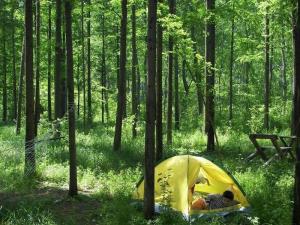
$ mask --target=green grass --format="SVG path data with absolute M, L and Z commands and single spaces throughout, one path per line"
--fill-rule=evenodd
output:
M 131 139 L 130 121 L 126 121 L 123 134 L 122 151 L 117 153 L 112 151 L 113 134 L 113 125 L 105 126 L 97 122 L 88 133 L 85 135 L 80 124 L 77 133 L 78 174 L 79 196 L 73 199 L 67 197 L 68 181 L 68 147 L 66 138 L 56 141 L 48 141 L 39 143 L 36 149 L 37 173 L 35 179 L 28 179 L 23 176 L 24 156 L 24 134 L 15 137 L 13 125 L 1 125 L 0 136 L 0 195 L 0 224 L 8 225 L 13 224 L 52 224 L 103 224 L 107 225 L 128 224 L 138 225 L 151 223 L 144 221 L 142 211 L 132 205 L 132 193 L 143 172 L 143 163 L 144 139 L 141 128 L 139 137 L 135 140 Z M 263 163 L 258 158 L 247 164 L 244 160 L 253 149 L 247 135 L 239 132 L 224 130 L 218 134 L 219 145 L 217 152 L 208 154 L 205 150 L 205 137 L 199 130 L 192 129 L 174 133 L 174 144 L 165 151 L 166 157 L 181 154 L 197 154 L 208 158 L 229 171 L 235 176 L 245 191 L 252 207 L 251 215 L 245 216 L 237 215 L 227 219 L 217 218 L 207 221 L 194 220 L 191 224 L 252 224 L 285 225 L 290 224 L 292 211 L 293 183 L 293 163 L 287 159 L 273 162 L 267 167 L 262 167 Z M 150 224 L 188 224 L 180 215 L 171 211 L 167 211 L 158 217 Z M 44 121 L 40 133 L 41 139 L 46 139 L 50 137 L 47 133 L 50 127 Z M 62 124 L 62 135 L 67 137 L 66 124 Z

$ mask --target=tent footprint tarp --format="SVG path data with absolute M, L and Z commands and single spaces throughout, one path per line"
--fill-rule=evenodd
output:
M 230 211 L 236 211 L 245 209 L 249 207 L 249 204 L 244 193 L 235 179 L 225 171 L 210 161 L 202 157 L 187 155 L 180 156 L 176 156 L 168 159 L 162 162 L 155 167 L 155 208 L 158 213 L 163 205 L 168 205 L 173 209 L 182 213 L 187 216 L 194 215 L 201 215 L 214 212 L 217 213 L 222 213 Z M 200 195 L 215 194 L 221 194 L 227 190 L 231 190 L 234 194 L 234 200 L 238 201 L 240 204 L 233 207 L 229 207 L 215 210 L 191 210 L 191 203 L 193 200 L 191 189 L 194 184 L 195 186 L 195 193 Z M 133 197 L 138 200 L 143 200 L 144 194 L 144 181 L 142 180 L 138 185 Z M 196 181 L 199 177 L 204 178 L 209 182 L 203 182 L 195 185 Z

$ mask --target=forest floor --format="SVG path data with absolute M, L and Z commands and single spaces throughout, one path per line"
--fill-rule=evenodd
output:
M 132 193 L 143 172 L 143 152 L 144 138 L 141 130 L 138 139 L 132 140 L 131 135 L 130 123 L 125 123 L 123 137 L 122 152 L 112 152 L 113 132 L 113 126 L 106 126 L 96 123 L 88 133 L 84 134 L 81 123 L 77 133 L 77 148 L 79 195 L 75 198 L 67 198 L 68 180 L 68 146 L 66 138 L 56 141 L 48 141 L 50 136 L 48 132 L 51 128 L 46 123 L 40 127 L 40 140 L 45 140 L 37 143 L 36 150 L 37 174 L 33 180 L 23 177 L 24 159 L 24 133 L 16 137 L 14 126 L 1 124 L 0 139 L 0 224 L 8 225 L 55 224 L 59 225 L 66 224 L 84 225 L 95 224 L 114 225 L 121 224 L 149 224 L 143 218 L 142 212 L 132 205 Z M 205 152 L 205 136 L 198 130 L 185 131 L 175 132 L 173 137 L 174 141 L 173 145 L 166 150 L 166 157 L 182 154 L 195 154 L 206 157 L 231 172 L 243 188 L 252 207 L 252 212 L 244 218 L 238 216 L 227 222 L 221 218 L 211 221 L 195 221 L 191 224 L 252 224 L 285 225 L 291 224 L 293 197 L 293 179 L 294 175 L 293 164 L 290 159 L 276 160 L 265 168 L 261 160 L 255 158 L 251 163 L 246 163 L 245 158 L 254 150 L 246 134 L 230 131 L 225 131 L 219 134 L 219 141 L 220 145 L 218 151 L 211 153 Z M 190 224 L 179 216 L 171 212 L 166 212 L 155 219 L 151 224 Z M 66 126 L 63 124 L 62 136 L 67 136 Z

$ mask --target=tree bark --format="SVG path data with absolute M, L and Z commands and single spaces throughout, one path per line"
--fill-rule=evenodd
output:
M 35 136 L 37 136 L 38 132 L 38 125 L 40 118 L 40 0 L 35 0 L 36 6 L 36 50 L 35 64 L 36 68 L 35 72 L 36 74 L 36 78 L 35 99 Z
M 156 103 L 155 76 L 156 78 L 156 32 L 157 10 L 157 0 L 148 0 L 148 48 L 148 81 L 146 107 L 146 123 L 145 146 L 145 162 L 144 199 L 144 215 L 146 219 L 152 219 L 154 215 L 154 172 L 155 150 L 155 125 Z
M 102 123 L 104 123 L 105 119 L 105 113 L 106 115 L 106 119 L 107 123 L 109 119 L 109 115 L 108 96 L 108 87 L 106 66 L 105 39 L 105 16 L 103 13 L 102 24 L 102 74 L 101 78 L 102 82 L 102 88 L 101 92 L 102 100 Z
M 116 26 L 116 49 L 115 51 L 117 52 L 116 57 L 116 67 L 117 83 L 117 89 L 119 89 L 119 83 L 120 67 L 120 51 L 119 53 L 120 47 L 120 38 L 119 31 L 120 31 L 118 26 Z
M 51 74 L 52 56 L 51 51 L 52 53 L 52 47 L 51 43 L 52 37 L 52 29 L 51 12 L 52 6 L 51 2 L 49 2 L 48 11 L 48 69 L 47 67 L 48 73 L 48 97 L 48 120 L 51 121 L 52 119 L 52 96 L 51 92 L 52 90 L 51 85 L 52 79 Z
M 269 23 L 270 23 L 269 18 L 269 9 L 268 5 L 266 9 L 265 22 L 265 77 L 264 96 L 264 128 L 268 130 L 269 128 L 269 107 L 270 89 L 270 46 L 270 42 Z
M 163 64 L 162 66 L 163 58 L 163 54 L 162 56 L 163 48 L 163 30 L 161 22 L 158 22 L 157 27 L 157 80 L 156 105 L 156 161 L 160 161 L 162 159 L 163 155 L 163 131 L 162 110 L 162 98 L 163 94 L 162 85 L 162 74 Z M 162 4 L 162 0 L 159 0 L 159 3 Z
M 234 36 L 235 22 L 235 18 L 233 14 L 232 18 L 231 35 L 231 42 L 230 59 L 230 71 L 229 78 L 230 76 L 229 87 L 229 121 L 230 125 L 232 125 L 233 115 L 233 75 L 234 57 Z M 234 11 L 234 7 L 233 5 L 233 9 Z
M 3 109 L 3 113 L 2 120 L 5 124 L 7 121 L 7 68 L 6 47 L 6 26 L 5 18 L 2 23 L 3 29 L 2 28 L 3 32 L 2 34 L 3 36 L 2 45 L 3 43 L 3 54 L 2 58 L 3 68 L 2 74 L 3 72 L 3 81 L 2 79 L 3 85 L 2 103 Z
M 287 84 L 286 67 L 286 51 L 285 53 L 286 44 L 285 40 L 284 31 L 282 27 L 282 38 L 281 55 L 281 77 L 282 89 L 282 93 L 283 101 L 286 102 L 287 100 Z
M 116 117 L 115 132 L 114 139 L 114 143 L 113 147 L 114 151 L 116 151 L 121 150 L 121 146 L 122 126 L 122 121 L 124 114 L 126 103 L 126 52 L 127 22 L 127 0 L 122 0 L 122 14 L 121 25 L 120 46 L 120 71 L 119 75 L 118 96 L 118 101 Z
M 62 69 L 61 63 L 62 51 L 61 28 L 61 7 L 62 5 L 61 0 L 56 0 L 56 33 L 55 54 L 55 120 L 62 117 L 62 111 L 61 107 L 62 101 L 61 97 L 62 95 L 62 90 L 61 83 L 62 77 L 61 73 Z
M 80 79 L 80 53 L 77 56 L 77 76 L 76 74 L 77 78 L 76 76 L 77 82 L 77 119 L 79 119 L 80 115 L 80 93 L 81 89 L 80 88 L 81 84 Z
M 189 86 L 187 81 L 186 68 L 187 64 L 186 66 L 186 59 L 183 59 L 182 66 L 182 79 L 185 92 L 186 97 L 189 93 Z
M 34 137 L 35 137 L 34 132 L 34 102 L 33 71 L 33 19 L 32 0 L 25 0 L 25 66 L 26 88 L 26 119 L 25 142 L 25 166 L 24 170 L 25 176 L 33 176 L 35 173 L 35 151 L 34 146 L 35 148 Z
M 172 144 L 172 117 L 173 111 L 172 112 L 173 101 L 173 56 L 174 40 L 172 35 L 169 35 L 169 65 L 168 84 L 168 104 L 167 123 L 167 142 L 169 145 Z M 176 11 L 176 0 L 169 0 L 169 13 L 175 15 Z
M 132 24 L 132 77 L 131 81 L 132 81 L 131 87 L 132 95 L 132 114 L 133 118 L 132 129 L 132 135 L 134 139 L 137 135 L 137 129 L 136 131 L 137 122 L 137 55 L 136 36 L 136 7 L 134 3 L 132 6 L 132 16 L 131 20 Z
M 61 100 L 62 98 L 61 105 L 61 110 L 62 108 L 61 117 L 64 117 L 67 112 L 67 87 L 66 62 L 66 39 L 65 20 L 65 16 L 63 12 L 62 13 L 62 40 L 61 57 L 62 73 L 61 80 Z M 65 3 L 63 2 L 62 2 L 63 4 Z
M 137 123 L 138 110 L 137 99 L 137 66 L 138 68 L 137 59 L 137 53 L 136 34 L 136 7 L 134 3 L 132 6 L 132 113 L 133 117 L 132 134 L 134 139 L 137 135 L 137 131 L 136 129 Z
M 137 88 L 136 86 L 137 93 L 137 97 L 136 95 L 137 101 L 137 120 L 139 120 L 140 116 L 140 104 L 141 100 L 140 102 L 141 96 L 141 76 L 139 66 L 139 61 L 137 56 Z
M 292 223 L 294 225 L 300 225 L 300 0 L 298 0 L 296 4 L 297 4 L 297 8 L 294 13 L 295 19 L 295 23 L 293 28 L 294 42 L 294 84 L 293 115 L 294 135 L 298 136 L 297 137 L 296 146 L 296 156 L 295 173 L 294 196 L 293 220 Z
M 91 17 L 90 9 L 91 5 L 91 0 L 88 0 L 88 12 L 87 31 L 87 71 L 87 93 L 88 91 L 87 101 L 88 121 L 89 127 L 92 123 L 92 99 L 91 82 L 91 44 L 90 40 L 91 36 L 91 25 L 90 21 Z
M 24 73 L 24 69 L 25 51 L 25 35 L 23 38 L 22 49 L 21 62 L 20 67 L 19 84 L 18 93 L 17 108 L 17 112 L 16 129 L 16 134 L 18 135 L 20 134 L 21 124 L 22 103 L 23 101 L 23 91 Z
M 201 115 L 203 112 L 203 98 L 201 84 L 201 74 L 199 70 L 200 64 L 199 66 L 198 60 L 196 56 L 197 52 L 197 43 L 195 35 L 195 27 L 193 26 L 191 30 L 191 32 L 192 38 L 194 42 L 193 46 L 194 52 L 194 68 L 195 72 L 196 86 L 197 93 L 198 109 L 198 115 Z
M 13 5 L 12 8 L 11 13 L 12 13 L 11 17 L 12 23 L 12 50 L 13 56 L 12 60 L 13 60 L 12 64 L 12 68 L 13 86 L 13 120 L 16 120 L 17 116 L 17 85 L 16 68 L 16 60 L 15 43 L 15 20 L 14 16 L 15 10 L 15 5 Z
M 75 131 L 75 115 L 74 94 L 74 90 L 73 67 L 73 58 L 72 35 L 72 6 L 70 0 L 65 0 L 65 15 L 66 37 L 67 63 L 67 76 L 68 98 L 68 108 L 69 130 L 69 146 L 70 162 L 69 160 L 70 165 L 69 186 L 69 196 L 73 196 L 77 195 L 77 179 L 76 158 L 76 154 Z
M 84 29 L 84 0 L 81 0 L 81 29 L 82 33 L 81 34 L 81 38 L 82 56 L 82 77 L 83 95 L 83 125 L 85 131 L 86 129 L 86 87 L 85 70 L 85 51 L 84 34 L 85 36 Z
M 175 124 L 175 130 L 179 130 L 180 128 L 180 117 L 179 100 L 179 86 L 178 82 L 179 76 L 179 66 L 178 57 L 178 53 L 176 53 L 175 58 L 175 69 L 174 80 L 175 96 L 175 100 L 174 104 L 175 108 L 175 118 L 174 116 Z
M 206 96 L 205 119 L 205 130 L 207 134 L 208 139 L 207 140 L 207 151 L 214 151 L 215 146 L 214 141 L 214 136 L 215 132 L 214 127 L 214 116 L 215 112 L 214 107 L 214 95 L 215 73 L 215 69 L 214 71 L 215 65 L 215 18 L 213 14 L 211 14 L 209 19 L 206 24 L 206 36 L 205 40 L 206 44 L 206 73 Z M 214 13 L 215 7 L 215 0 L 206 0 L 206 8 L 208 13 Z

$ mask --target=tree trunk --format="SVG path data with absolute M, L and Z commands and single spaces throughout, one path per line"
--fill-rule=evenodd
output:
M 232 125 L 233 115 L 233 74 L 234 56 L 234 36 L 235 22 L 235 18 L 233 14 L 232 19 L 231 36 L 231 43 L 230 60 L 230 71 L 229 78 L 230 76 L 229 87 L 229 121 L 230 125 Z M 234 11 L 234 7 L 233 5 L 233 9 Z
M 141 92 L 140 94 L 141 90 L 141 76 L 139 67 L 139 63 L 138 63 L 139 61 L 137 56 L 137 88 L 136 86 L 137 94 L 136 98 L 137 100 L 137 121 L 139 120 L 140 116 L 140 104 Z
M 17 112 L 16 129 L 16 134 L 18 135 L 20 134 L 21 124 L 22 103 L 23 101 L 23 91 L 24 73 L 24 69 L 25 51 L 25 35 L 23 38 L 22 49 L 21 62 L 20 67 L 19 84 L 18 93 L 17 108 Z
M 179 86 L 178 82 L 179 76 L 179 66 L 178 57 L 178 53 L 176 53 L 175 58 L 175 73 L 174 80 L 175 96 L 175 100 L 174 104 L 175 108 L 175 119 L 174 117 L 175 123 L 175 129 L 178 130 L 180 129 L 180 120 L 179 97 Z
M 114 151 L 117 151 L 121 149 L 122 124 L 122 121 L 124 114 L 126 103 L 126 43 L 127 31 L 126 33 L 127 27 L 127 0 L 122 0 L 122 14 L 121 25 L 120 46 L 120 71 L 119 75 L 118 96 L 118 101 L 116 117 L 114 143 L 113 147 Z
M 206 55 L 206 100 L 205 115 L 205 130 L 207 134 L 208 139 L 207 140 L 207 151 L 214 151 L 215 146 L 214 141 L 214 136 L 215 132 L 214 127 L 214 113 L 215 115 L 214 106 L 214 95 L 215 73 L 215 69 L 214 71 L 215 65 L 215 19 L 214 15 L 210 15 L 210 19 L 206 22 L 206 39 L 205 37 L 206 47 L 205 51 Z M 215 7 L 215 0 L 206 0 L 206 8 L 208 13 L 214 13 Z
M 145 146 L 145 165 L 144 204 L 144 215 L 146 219 L 152 219 L 154 215 L 154 172 L 155 150 L 155 125 L 156 103 L 155 83 L 156 71 L 156 32 L 157 10 L 157 0 L 148 0 L 148 81 L 146 107 L 146 123 Z
M 173 52 L 174 40 L 172 36 L 173 35 L 169 35 L 169 65 L 168 84 L 168 105 L 167 124 L 167 142 L 169 145 L 172 144 L 172 117 L 173 111 L 172 113 L 173 99 Z M 175 14 L 176 12 L 176 0 L 169 0 L 169 13 L 171 14 Z
M 143 101 L 144 101 L 146 97 L 147 87 L 147 58 L 148 56 L 147 49 L 145 50 L 144 63 L 144 82 L 142 90 L 142 97 Z M 146 44 L 147 42 L 147 36 L 146 38 Z
M 156 161 L 160 161 L 162 159 L 163 155 L 163 131 L 162 110 L 162 98 L 163 94 L 162 85 L 162 74 L 163 64 L 162 66 L 163 58 L 163 54 L 162 56 L 163 48 L 163 30 L 161 22 L 158 22 L 157 27 L 157 77 L 156 108 Z M 162 0 L 159 0 L 159 3 L 162 4 Z
M 3 94 L 2 99 L 3 111 L 3 115 L 2 119 L 5 124 L 7 121 L 7 76 L 6 72 L 7 73 L 6 57 L 6 22 L 4 21 L 2 23 L 3 29 L 3 34 L 2 32 L 3 38 L 2 42 L 3 46 L 3 57 L 2 55 L 3 69 L 2 71 L 3 75 L 3 81 L 2 79 L 3 85 Z
M 293 115 L 294 133 L 297 137 L 296 146 L 296 157 L 295 174 L 294 197 L 293 219 L 292 224 L 295 225 L 300 225 L 300 0 L 298 0 L 297 10 L 295 10 L 295 19 L 296 23 L 293 28 L 294 40 L 294 84 Z
M 191 32 L 192 38 L 194 42 L 193 46 L 194 52 L 194 68 L 195 72 L 196 86 L 197 92 L 198 110 L 198 115 L 201 115 L 203 112 L 203 99 L 201 87 L 201 74 L 199 69 L 200 65 L 199 66 L 198 60 L 196 56 L 197 52 L 197 43 L 195 35 L 195 30 L 194 25 L 191 30 Z
M 102 123 L 104 123 L 105 119 L 105 112 L 106 114 L 106 120 L 108 123 L 109 117 L 108 98 L 108 87 L 106 65 L 105 40 L 105 16 L 103 13 L 102 26 L 102 74 L 101 78 L 102 82 L 102 88 L 101 92 L 102 98 Z
M 48 11 L 48 70 L 47 68 L 48 72 L 48 120 L 51 121 L 52 119 L 52 102 L 51 85 L 52 79 L 51 74 L 52 56 L 51 54 L 52 50 L 51 39 L 52 41 L 52 35 L 51 12 L 52 6 L 51 2 L 49 2 Z
M 62 77 L 61 73 L 62 69 L 61 62 L 62 52 L 61 47 L 62 49 L 61 30 L 61 9 L 62 5 L 61 4 L 61 0 L 56 0 L 56 33 L 55 54 L 55 120 L 62 117 L 62 111 L 61 107 L 62 101 L 61 97 L 62 95 L 62 90 L 61 83 Z
M 92 123 L 92 99 L 91 82 L 91 44 L 90 40 L 91 36 L 91 22 L 90 24 L 91 15 L 90 10 L 91 12 L 91 0 L 88 0 L 88 12 L 87 31 L 87 71 L 87 91 L 88 93 L 87 100 L 88 121 L 89 127 Z
M 33 19 L 32 0 L 25 0 L 25 66 L 26 88 L 26 120 L 25 143 L 25 165 L 24 172 L 25 176 L 32 177 L 35 173 L 35 148 L 34 150 L 35 145 L 34 136 L 35 138 L 34 131 L 34 95 L 33 78 L 34 80 L 33 71 Z
M 77 179 L 76 158 L 76 154 L 75 131 L 75 115 L 74 94 L 74 90 L 73 67 L 73 58 L 72 35 L 72 6 L 70 0 L 65 0 L 65 15 L 66 37 L 67 63 L 67 76 L 68 98 L 68 108 L 69 130 L 69 149 L 70 159 L 69 163 L 70 163 L 69 186 L 69 196 L 73 196 L 77 195 Z
M 82 55 L 82 77 L 83 95 L 83 122 L 84 132 L 86 129 L 86 89 L 85 84 L 86 86 L 85 71 L 85 51 L 84 34 L 85 36 L 84 29 L 84 0 L 81 0 L 81 30 L 82 32 L 81 37 Z
M 77 82 L 77 119 L 79 119 L 80 115 L 80 90 L 81 92 L 80 85 L 81 87 L 80 78 L 80 52 L 77 56 L 77 76 L 76 74 L 77 78 L 76 76 Z
M 189 86 L 187 81 L 186 68 L 186 59 L 184 59 L 182 63 L 182 79 L 185 92 L 186 97 L 189 93 Z
M 284 31 L 282 28 L 282 38 L 281 55 L 281 75 L 282 91 L 282 95 L 284 103 L 286 103 L 287 99 L 287 84 L 286 67 L 286 53 L 285 51 L 286 45 L 284 33 Z
M 61 102 L 61 106 L 62 112 L 61 117 L 65 116 L 65 115 L 67 112 L 67 86 L 66 67 L 66 39 L 65 20 L 65 16 L 63 12 L 62 13 L 62 40 L 61 59 L 62 70 L 61 85 L 61 97 L 62 101 Z
M 40 118 L 40 0 L 35 0 L 36 2 L 36 46 L 36 55 L 35 59 L 36 67 L 35 73 L 36 71 L 36 79 L 35 98 L 35 136 L 37 136 L 38 132 L 38 125 Z
M 269 107 L 270 89 L 270 51 L 269 53 L 270 47 L 270 43 L 269 24 L 269 9 L 268 5 L 266 9 L 265 22 L 265 78 L 264 97 L 264 128 L 268 130 L 269 128 Z
M 270 73 L 269 78 L 270 76 L 269 81 L 270 95 L 271 97 L 272 91 L 272 85 L 274 77 L 273 65 L 274 59 L 274 45 L 272 43 L 272 39 L 270 39 L 270 58 L 269 69 Z
M 12 65 L 13 63 L 12 68 L 13 86 L 13 120 L 16 120 L 17 116 L 17 85 L 16 68 L 16 60 L 15 43 L 15 19 L 14 17 L 15 9 L 14 7 L 16 6 L 13 6 L 11 11 L 12 15 L 11 14 L 12 24 L 12 50 L 13 56 L 12 61 L 13 59 Z
M 137 123 L 137 113 L 138 111 L 137 106 L 137 80 L 137 53 L 136 34 L 136 7 L 134 3 L 132 6 L 132 113 L 133 117 L 132 134 L 134 139 L 137 135 L 137 131 L 136 129 Z

